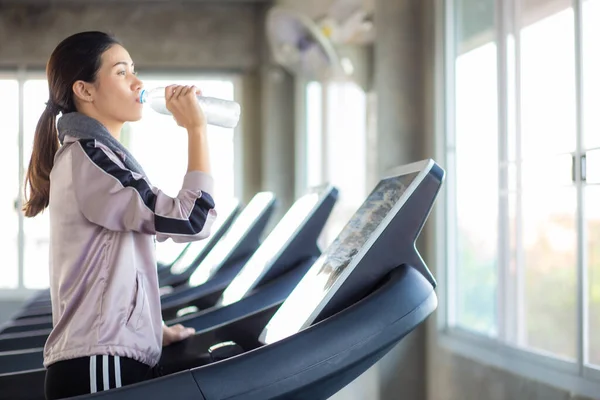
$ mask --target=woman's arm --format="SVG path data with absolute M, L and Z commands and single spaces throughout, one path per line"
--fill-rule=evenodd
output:
M 182 189 L 175 198 L 169 197 L 157 188 L 150 185 L 143 176 L 128 170 L 109 149 L 93 140 L 76 142 L 73 152 L 73 178 L 78 204 L 83 213 L 90 221 L 115 231 L 134 231 L 157 235 L 157 241 L 163 241 L 169 238 L 176 242 L 187 242 L 207 237 L 216 215 L 214 202 L 212 196 L 213 182 L 210 171 L 206 122 L 204 114 L 199 105 L 196 96 L 201 92 L 194 86 L 171 85 L 165 88 L 166 105 L 179 126 L 186 128 L 188 135 L 188 169 L 183 181 Z
M 199 171 L 210 173 L 210 163 L 208 147 L 206 121 L 205 116 L 197 100 L 197 95 L 201 95 L 201 91 L 194 86 L 184 86 L 172 85 L 165 88 L 166 107 L 172 114 L 178 125 L 185 128 L 188 133 L 188 173 L 192 171 Z
M 159 241 L 163 241 L 169 238 L 176 242 L 187 242 L 209 237 L 211 227 L 216 215 L 214 202 L 211 195 L 213 188 L 213 180 L 211 176 L 199 170 L 191 171 L 185 175 L 181 189 L 176 197 L 170 197 L 157 188 L 149 184 L 143 176 L 127 169 L 109 149 L 94 140 L 82 140 L 74 143 L 69 150 L 72 161 L 72 173 L 74 189 L 79 209 L 89 221 L 114 231 L 134 231 L 149 234 L 156 234 Z

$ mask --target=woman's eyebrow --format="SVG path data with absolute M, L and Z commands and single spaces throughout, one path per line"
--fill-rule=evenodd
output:
M 116 63 L 112 66 L 114 67 L 118 65 L 125 65 L 125 66 L 129 65 L 129 63 L 125 61 L 120 61 Z M 134 63 L 132 61 L 131 63 L 131 67 L 134 67 Z

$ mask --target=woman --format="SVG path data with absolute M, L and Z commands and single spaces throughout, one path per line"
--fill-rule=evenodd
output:
M 197 88 L 185 86 L 166 87 L 166 103 L 178 125 L 186 129 L 188 137 L 188 167 L 178 197 L 170 197 L 151 185 L 142 168 L 118 140 L 124 122 L 140 120 L 143 106 L 138 101 L 142 83 L 136 75 L 130 55 L 112 36 L 99 32 L 84 32 L 69 37 L 59 44 L 50 57 L 47 68 L 50 98 L 37 126 L 27 177 L 29 196 L 23 210 L 27 217 L 34 217 L 48 207 L 50 214 L 50 283 L 54 326 L 44 348 L 44 365 L 47 369 L 45 390 L 48 400 L 112 389 L 155 377 L 162 347 L 186 338 L 195 332 L 180 325 L 168 328 L 162 322 L 155 254 L 155 236 L 159 242 L 170 238 L 176 242 L 187 242 L 206 238 L 216 215 L 212 198 L 213 181 L 210 175 L 205 118 L 196 100 Z M 165 141 L 173 133 L 165 132 Z

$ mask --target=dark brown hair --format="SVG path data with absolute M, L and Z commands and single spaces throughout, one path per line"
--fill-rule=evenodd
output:
M 119 43 L 114 36 L 102 32 L 83 32 L 71 36 L 62 41 L 53 52 L 48 62 L 46 70 L 49 90 L 49 101 L 37 124 L 34 138 L 32 154 L 26 176 L 25 187 L 29 186 L 29 196 L 25 193 L 26 201 L 23 208 L 26 217 L 34 217 L 45 209 L 49 203 L 50 182 L 49 178 L 54 162 L 54 157 L 60 146 L 56 124 L 56 117 L 59 112 L 64 114 L 76 111 L 72 88 L 74 83 L 80 80 L 91 83 L 95 82 L 97 73 L 101 65 L 101 58 L 103 53 L 114 45 Z

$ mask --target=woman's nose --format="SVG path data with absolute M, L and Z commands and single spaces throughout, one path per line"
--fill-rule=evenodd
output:
M 139 90 L 143 88 L 143 82 L 138 78 L 136 76 L 132 86 L 134 90 Z

